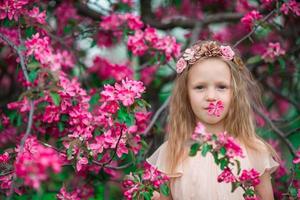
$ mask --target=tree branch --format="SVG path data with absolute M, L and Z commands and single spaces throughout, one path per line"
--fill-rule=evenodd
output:
M 296 151 L 294 147 L 291 142 L 287 139 L 282 131 L 278 129 L 268 117 L 260 110 L 255 106 L 252 105 L 253 108 L 255 112 L 261 116 L 270 126 L 273 130 L 279 137 L 280 138 L 281 138 L 284 143 L 285 143 L 292 154 L 294 156 L 296 155 Z

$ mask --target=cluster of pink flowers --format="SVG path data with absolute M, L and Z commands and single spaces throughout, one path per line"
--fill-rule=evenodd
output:
M 134 15 L 130 13 L 121 14 L 119 13 L 112 13 L 111 15 L 105 16 L 102 19 L 102 20 L 99 25 L 101 29 L 98 33 L 97 41 L 98 45 L 103 46 L 111 46 L 113 42 L 111 38 L 112 34 L 118 41 L 122 38 L 124 29 L 125 30 L 132 30 L 130 31 L 140 30 L 144 25 L 139 16 Z
M 15 19 L 13 20 L 17 21 L 19 17 L 22 13 L 25 13 L 25 8 L 24 8 L 29 2 L 29 0 L 5 0 L 0 2 L 0 20 L 7 18 L 10 20 Z
M 20 42 L 18 34 L 18 30 L 13 28 L 0 27 L 0 33 L 4 35 L 15 44 L 18 45 L 20 44 Z M 1 38 L 0 40 L 0 45 L 1 43 L 5 45 L 6 45 L 6 41 L 5 43 Z
M 201 145 L 205 144 L 210 146 L 209 151 L 213 153 L 217 153 L 222 155 L 220 159 L 226 159 L 227 164 L 223 167 L 221 174 L 217 177 L 218 182 L 233 183 L 238 183 L 242 184 L 244 188 L 250 189 L 254 186 L 258 185 L 260 181 L 259 178 L 259 173 L 255 169 L 245 170 L 242 171 L 241 175 L 238 174 L 236 175 L 233 173 L 231 168 L 229 168 L 229 163 L 237 167 L 239 172 L 239 166 L 234 163 L 239 162 L 238 157 L 243 158 L 245 157 L 242 149 L 239 144 L 235 141 L 233 137 L 229 136 L 226 132 L 218 134 L 218 136 L 205 132 L 205 127 L 201 123 L 197 123 L 194 133 L 192 135 L 192 139 L 196 141 L 200 141 Z M 256 197 L 252 195 L 247 195 L 245 192 L 245 199 L 249 199 L 253 198 L 255 199 Z
M 281 47 L 279 42 L 274 43 L 270 42 L 268 45 L 268 46 L 265 50 L 265 51 L 262 56 L 263 59 L 268 62 L 275 61 L 273 60 L 277 57 L 285 54 L 285 50 Z
M 241 19 L 241 23 L 242 23 L 248 28 L 246 29 L 251 29 L 256 19 L 257 20 L 258 20 L 262 18 L 262 16 L 258 11 L 254 10 L 248 13 Z
M 244 185 L 249 186 L 255 186 L 259 184 L 260 183 L 259 174 L 256 170 L 252 169 L 250 170 L 242 170 L 242 172 L 239 178 L 239 182 L 240 180 Z
M 59 34 L 61 34 L 68 23 L 68 22 L 72 20 L 77 20 L 78 22 L 81 18 L 77 13 L 77 9 L 75 8 L 73 3 L 69 1 L 65 1 L 58 5 L 59 6 L 55 9 L 54 13 L 59 23 L 57 23 L 57 29 Z
M 132 30 L 136 30 L 141 29 L 144 25 L 139 16 L 134 15 L 130 13 L 123 14 L 119 14 L 113 13 L 112 14 L 108 16 L 104 16 L 99 24 L 102 29 L 108 31 L 117 31 L 123 28 L 122 27 L 122 26 L 126 26 L 130 29 Z
M 146 86 L 150 84 L 153 80 L 155 76 L 155 74 L 158 68 L 158 65 L 152 65 L 154 66 L 147 67 L 141 70 L 140 73 L 140 79 Z
M 288 15 L 290 12 L 296 15 L 296 16 L 300 16 L 300 3 L 294 0 L 290 0 L 287 2 L 283 3 L 280 9 L 280 11 L 286 15 Z
M 40 12 L 38 7 L 35 7 L 31 10 L 27 12 L 28 16 L 35 20 L 37 22 L 41 24 L 46 24 L 46 10 L 45 10 L 41 12 Z
M 73 67 L 74 63 L 74 59 L 72 55 L 68 52 L 66 50 L 62 51 L 57 50 L 56 54 L 54 50 L 51 46 L 50 38 L 47 36 L 40 36 L 40 33 L 36 33 L 36 34 L 32 36 L 32 38 L 26 40 L 25 42 L 26 52 L 26 56 L 30 56 L 33 55 L 37 61 L 39 61 L 42 66 L 47 67 L 54 71 L 59 70 L 60 70 L 62 66 L 68 68 L 69 68 Z
M 125 187 L 124 195 L 127 200 L 131 200 L 134 195 L 137 197 L 143 192 L 143 190 L 149 191 L 151 187 L 153 191 L 159 191 L 160 186 L 166 183 L 169 179 L 166 175 L 162 173 L 156 168 L 150 164 L 146 162 L 144 164 L 144 170 L 142 174 L 135 174 L 134 177 L 130 177 L 130 179 L 124 180 L 123 183 L 124 189 Z M 142 187 L 142 192 L 141 190 Z M 137 194 L 134 193 L 139 193 Z
M 37 189 L 40 187 L 41 182 L 47 179 L 49 174 L 48 173 L 49 168 L 53 170 L 56 173 L 60 173 L 63 162 L 63 158 L 53 149 L 46 147 L 38 142 L 35 137 L 31 136 L 25 142 L 24 148 L 22 152 L 20 152 L 20 147 L 17 147 L 16 151 L 18 154 L 14 166 L 15 172 L 18 177 L 23 179 L 25 184 L 34 188 Z
M 104 86 L 105 90 L 101 92 L 102 100 L 103 101 L 121 101 L 124 106 L 129 106 L 133 104 L 135 100 L 136 99 L 141 98 L 142 93 L 146 90 L 142 82 L 133 80 L 130 80 L 126 78 L 124 81 L 123 79 L 121 83 L 115 83 L 115 87 L 108 85 Z
M 73 191 L 67 191 L 66 186 L 63 186 L 60 190 L 58 194 L 56 196 L 58 200 L 74 200 L 89 199 L 94 196 L 93 195 L 94 192 L 92 187 L 86 184 L 81 186 L 78 186 L 78 184 L 76 184 L 76 189 L 75 187 Z
M 70 192 L 67 192 L 65 187 L 63 187 L 59 190 L 61 191 L 55 196 L 60 200 L 80 200 L 79 196 L 78 195 L 79 191 L 78 190 Z
M 217 179 L 219 183 L 220 182 L 231 183 L 236 182 L 236 179 L 232 172 L 230 168 L 226 167 L 218 177 Z
M 133 69 L 131 68 L 126 64 L 115 64 L 111 63 L 107 60 L 98 56 L 94 58 L 93 65 L 93 66 L 88 69 L 89 72 L 97 74 L 100 78 L 105 79 L 112 78 L 116 80 L 116 81 L 120 81 L 126 77 L 130 78 L 131 80 L 133 77 Z
M 2 154 L 0 154 L 0 163 L 7 163 L 9 159 L 9 154 L 6 152 Z
M 156 51 L 159 51 L 163 53 L 166 57 L 167 61 L 168 61 L 173 57 L 178 57 L 180 53 L 180 46 L 176 41 L 175 37 L 169 36 L 159 37 L 156 31 L 156 29 L 148 27 L 144 31 L 140 30 L 137 30 L 134 35 L 128 37 L 128 41 L 127 43 L 128 49 L 132 51 L 134 55 L 141 56 L 145 54 L 146 52 L 152 54 L 156 53 Z

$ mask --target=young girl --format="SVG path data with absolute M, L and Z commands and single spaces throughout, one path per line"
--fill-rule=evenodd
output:
M 231 190 L 231 184 L 218 182 L 217 178 L 221 171 L 215 163 L 212 155 L 208 154 L 204 157 L 199 153 L 193 157 L 188 156 L 190 146 L 189 141 L 197 123 L 200 122 L 206 127 L 206 132 L 215 134 L 217 135 L 225 131 L 236 140 L 241 147 L 245 156 L 240 161 L 241 165 L 241 169 L 254 169 L 260 173 L 260 184 L 255 187 L 256 195 L 263 200 L 270 200 L 274 198 L 271 182 L 271 175 L 276 169 L 278 165 L 274 158 L 278 161 L 278 157 L 272 147 L 262 140 L 255 132 L 255 122 L 251 105 L 256 106 L 260 105 L 259 87 L 256 84 L 247 68 L 234 50 L 229 46 L 224 46 L 214 41 L 199 41 L 190 48 L 186 49 L 182 57 L 178 60 L 176 68 L 178 74 L 174 86 L 169 107 L 169 118 L 167 140 L 146 161 L 155 166 L 162 172 L 166 174 L 170 177 L 170 194 L 168 198 L 155 192 L 153 199 L 194 200 L 239 200 L 243 199 L 243 191 L 240 187 L 232 193 Z M 210 115 L 208 109 L 210 103 L 215 103 L 218 101 L 223 101 L 223 111 L 220 116 Z

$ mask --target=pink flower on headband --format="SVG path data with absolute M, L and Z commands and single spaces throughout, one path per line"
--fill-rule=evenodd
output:
M 183 55 L 183 58 L 187 61 L 191 60 L 192 59 L 193 59 L 195 52 L 193 49 L 187 48 L 189 49 L 186 49 Z
M 177 73 L 181 73 L 187 66 L 187 62 L 182 58 L 181 58 L 177 61 L 176 68 Z
M 221 54 L 222 52 L 222 57 L 226 60 L 232 60 L 235 54 L 233 50 L 232 50 L 230 46 L 220 46 Z

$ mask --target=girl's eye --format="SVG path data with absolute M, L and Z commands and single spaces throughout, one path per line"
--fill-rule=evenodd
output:
M 197 88 L 195 89 L 200 89 L 200 90 L 204 88 L 204 87 L 200 85 L 195 87 Z
M 224 89 L 228 88 L 227 87 L 226 85 L 219 85 L 218 88 L 223 90 Z

